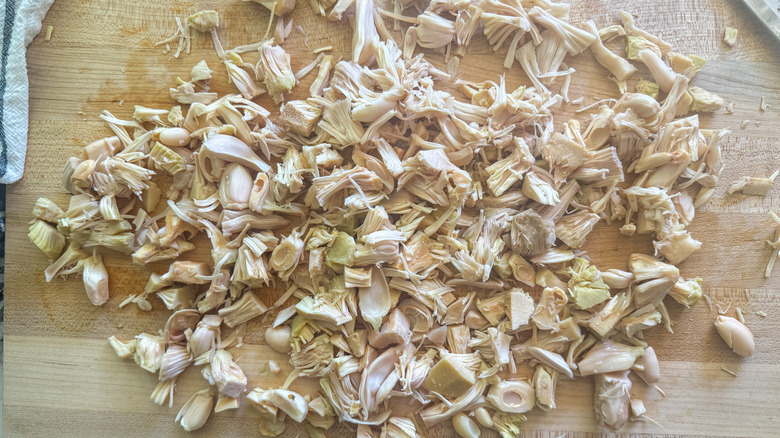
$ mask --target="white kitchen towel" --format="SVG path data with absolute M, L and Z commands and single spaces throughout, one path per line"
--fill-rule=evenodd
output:
M 28 120 L 28 80 L 26 66 L 26 48 L 41 28 L 41 22 L 54 0 L 0 0 L 0 13 L 2 13 L 2 35 L 0 35 L 0 126 L 0 184 L 8 184 L 18 181 L 23 173 L 27 142 Z

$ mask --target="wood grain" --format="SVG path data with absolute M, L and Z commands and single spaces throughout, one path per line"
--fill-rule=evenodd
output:
M 165 322 L 166 311 L 144 312 L 130 306 L 120 311 L 116 304 L 142 287 L 152 268 L 134 266 L 120 256 L 106 257 L 111 280 L 111 298 L 104 308 L 93 308 L 87 303 L 80 281 L 43 282 L 44 256 L 28 242 L 26 225 L 35 199 L 43 194 L 64 205 L 67 198 L 60 186 L 60 169 L 65 159 L 85 144 L 108 133 L 97 116 L 104 108 L 121 117 L 130 116 L 133 104 L 171 105 L 165 89 L 179 76 L 185 76 L 200 58 L 217 65 L 210 38 L 195 37 L 191 53 L 176 61 L 152 44 L 174 32 L 173 15 L 185 16 L 200 9 L 215 8 L 223 15 L 220 37 L 225 48 L 262 39 L 269 14 L 259 5 L 237 1 L 57 0 L 43 24 L 55 26 L 51 42 L 37 36 L 28 50 L 30 85 L 30 134 L 25 177 L 7 189 L 6 305 L 3 428 L 6 436 L 185 436 L 172 418 L 191 392 L 205 386 L 194 369 L 181 377 L 173 410 L 155 405 L 148 399 L 157 379 L 130 362 L 117 359 L 104 339 L 112 334 L 125 338 L 143 331 L 156 331 Z M 677 52 L 699 54 L 709 61 L 694 82 L 734 103 L 734 114 L 719 113 L 701 118 L 703 127 L 732 127 L 723 147 L 727 166 L 713 201 L 698 213 L 690 232 L 705 245 L 680 267 L 684 276 L 702 276 L 713 303 L 742 308 L 757 342 L 757 355 L 744 361 L 731 354 L 711 326 L 715 316 L 703 303 L 691 310 L 671 306 L 675 335 L 658 328 L 646 332 L 661 360 L 665 396 L 636 383 L 634 393 L 644 399 L 651 417 L 662 422 L 664 429 L 637 422 L 625 427 L 626 436 L 775 436 L 780 398 L 780 341 L 780 275 L 764 280 L 762 273 L 770 254 L 763 241 L 771 237 L 773 225 L 766 212 L 780 209 L 780 190 L 774 188 L 766 198 L 725 195 L 730 182 L 743 175 L 764 176 L 780 167 L 780 45 L 740 3 L 726 0 L 645 1 L 589 0 L 573 4 L 572 21 L 591 19 L 601 26 L 615 22 L 614 11 L 620 7 L 638 15 L 639 25 L 671 42 Z M 560 384 L 557 411 L 533 412 L 521 436 L 582 437 L 599 431 L 591 412 L 592 383 L 586 378 Z M 332 23 L 312 15 L 307 1 L 301 1 L 292 18 L 304 31 L 295 30 L 286 44 L 296 70 L 316 58 L 310 49 L 333 44 L 335 54 L 348 57 L 352 31 L 346 23 Z M 624 239 L 613 226 L 599 226 L 586 245 L 599 267 L 625 268 L 627 254 L 651 249 L 647 238 Z M 518 67 L 503 72 L 500 55 L 492 54 L 483 38 L 476 38 L 461 65 L 462 78 L 481 81 L 505 74 L 510 87 L 528 82 Z M 284 377 L 257 373 L 261 365 L 271 358 L 287 368 L 286 359 L 262 345 L 261 322 L 255 322 L 245 345 L 235 351 L 252 384 L 267 387 L 280 384 Z M 617 91 L 603 70 L 586 55 L 570 59 L 576 70 L 570 96 L 612 97 Z M 196 436 L 257 436 L 257 426 L 250 408 L 216 414 Z M 726 24 L 741 29 L 736 47 L 729 49 L 720 41 Z M 452 430 L 445 425 L 422 432 L 427 437 L 452 437 Z M 576 106 L 568 105 L 555 117 L 558 123 L 575 116 Z M 218 71 L 214 83 L 217 90 L 229 90 L 224 72 Z M 300 381 L 299 391 L 316 391 L 316 382 Z M 771 106 L 766 112 L 758 110 L 761 95 Z M 341 425 L 332 436 L 355 433 Z M 299 95 L 307 90 L 311 75 L 297 88 Z M 305 433 L 291 424 L 286 436 Z M 738 372 L 737 378 L 721 370 L 723 366 Z M 271 108 L 266 97 L 258 101 Z M 439 66 L 442 58 L 430 55 Z

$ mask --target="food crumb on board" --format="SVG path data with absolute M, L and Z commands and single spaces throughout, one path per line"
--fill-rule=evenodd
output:
M 744 324 L 745 322 L 744 316 L 741 308 L 740 307 L 736 307 L 735 309 L 737 317 L 737 318 L 740 322 Z
M 734 102 L 727 102 L 726 105 L 725 113 L 728 114 L 733 114 L 734 112 Z
M 709 312 L 712 313 L 713 309 L 712 303 L 710 298 L 708 295 L 704 294 L 703 293 L 702 297 L 707 305 L 709 309 Z
M 737 37 L 738 33 L 738 29 L 731 27 L 727 26 L 724 31 L 724 35 L 723 40 L 729 47 L 733 46 L 736 42 Z
M 766 100 L 764 96 L 761 96 L 759 104 L 759 110 L 763 112 L 767 110 L 766 109 L 770 106 L 766 103 Z
M 50 41 L 51 39 L 54 28 L 53 26 L 49 25 L 46 30 L 46 33 L 44 39 L 46 41 Z
M 330 46 L 324 46 L 313 50 L 312 54 L 318 54 L 322 52 L 328 51 L 332 51 L 333 50 L 333 46 L 329 45 Z
M 767 313 L 763 311 L 756 311 L 755 314 L 764 318 L 766 318 L 767 317 Z
M 746 120 L 742 120 L 742 122 L 740 124 L 740 129 L 745 129 L 748 125 L 750 122 L 749 120 L 745 119 Z
M 724 366 L 722 366 L 721 369 L 722 370 L 727 373 L 735 377 L 739 376 L 737 375 L 739 374 L 735 371 L 729 369 Z

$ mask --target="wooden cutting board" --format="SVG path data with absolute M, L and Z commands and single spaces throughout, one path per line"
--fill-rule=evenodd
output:
M 173 410 L 153 404 L 148 398 L 158 379 L 131 362 L 117 359 L 105 339 L 114 334 L 125 340 L 142 331 L 154 332 L 163 325 L 168 311 L 143 312 L 131 305 L 121 311 L 117 306 L 128 294 L 140 292 L 151 270 L 111 254 L 106 258 L 111 280 L 111 298 L 104 307 L 94 308 L 86 300 L 80 280 L 43 282 L 46 258 L 26 239 L 27 226 L 36 197 L 45 195 L 65 206 L 68 200 L 59 182 L 63 161 L 89 142 L 110 133 L 97 116 L 103 108 L 128 119 L 134 103 L 158 108 L 172 105 L 165 92 L 177 75 L 186 78 L 192 65 L 205 58 L 216 70 L 216 89 L 230 91 L 208 38 L 195 36 L 191 53 L 174 60 L 152 44 L 174 32 L 173 15 L 184 16 L 201 9 L 216 8 L 222 13 L 221 39 L 226 48 L 263 39 L 268 14 L 260 5 L 237 1 L 57 0 L 43 24 L 55 27 L 50 42 L 36 36 L 28 51 L 30 86 L 30 132 L 26 171 L 23 180 L 7 188 L 8 224 L 7 240 L 3 428 L 6 436 L 186 436 L 173 418 L 190 393 L 205 387 L 196 370 L 189 370 L 179 382 Z M 722 146 L 727 166 L 715 198 L 698 214 L 690 230 L 704 246 L 680 267 L 684 276 L 703 276 L 707 295 L 731 314 L 739 306 L 756 337 L 757 353 L 747 361 L 734 356 L 717 336 L 712 324 L 717 314 L 702 303 L 690 311 L 673 306 L 674 336 L 659 328 L 646 332 L 662 363 L 662 387 L 667 397 L 636 383 L 633 393 L 645 400 L 650 415 L 665 427 L 634 423 L 624 429 L 627 434 L 706 436 L 772 436 L 780 423 L 780 273 L 766 280 L 762 274 L 771 251 L 763 243 L 774 234 L 768 211 L 780 209 L 780 189 L 773 189 L 767 197 L 725 196 L 728 185 L 741 175 L 767 176 L 780 166 L 780 45 L 739 2 L 708 0 L 621 1 L 592 0 L 577 2 L 572 9 L 573 22 L 592 18 L 600 27 L 615 22 L 615 9 L 623 8 L 639 16 L 639 25 L 671 42 L 676 51 L 701 55 L 709 61 L 694 82 L 734 103 L 734 113 L 701 117 L 703 127 L 732 127 Z M 592 383 L 587 379 L 561 382 L 557 393 L 558 409 L 550 413 L 532 412 L 523 435 L 582 437 L 599 430 L 591 411 Z M 310 50 L 333 44 L 334 53 L 348 58 L 352 31 L 346 22 L 332 23 L 312 15 L 307 1 L 300 1 L 293 18 L 296 27 L 285 46 L 291 54 L 295 71 L 315 59 Z M 288 369 L 285 358 L 260 345 L 260 323 L 236 353 L 253 386 L 280 386 Z M 586 245 L 600 268 L 625 268 L 628 253 L 652 249 L 647 239 L 624 239 L 613 226 L 596 229 Z M 571 86 L 571 98 L 612 97 L 617 91 L 602 69 L 585 55 L 570 62 L 578 71 Z M 216 414 L 196 436 L 257 436 L 256 420 L 250 408 Z M 474 80 L 496 79 L 502 72 L 500 55 L 492 54 L 482 39 L 476 38 L 462 62 L 461 77 Z M 740 29 L 737 45 L 730 49 L 722 43 L 723 28 L 728 25 Z M 280 376 L 259 375 L 258 368 L 272 358 L 284 367 Z M 505 74 L 510 87 L 527 81 L 517 65 Z M 448 425 L 420 432 L 431 437 L 455 436 Z M 559 123 L 574 115 L 575 106 L 564 106 Z M 771 106 L 764 112 L 758 110 L 762 95 Z M 311 383 L 297 387 L 305 393 L 317 387 Z M 312 77 L 307 77 L 297 90 L 307 90 Z M 297 436 L 302 430 L 289 426 L 288 436 Z M 353 433 L 350 429 L 336 428 L 331 434 Z M 722 370 L 722 366 L 737 372 L 736 378 Z

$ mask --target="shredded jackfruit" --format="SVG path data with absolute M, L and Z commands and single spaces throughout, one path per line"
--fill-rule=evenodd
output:
M 700 277 L 681 277 L 677 266 L 702 246 L 688 229 L 698 208 L 712 198 L 725 164 L 718 144 L 728 131 L 704 129 L 696 113 L 716 110 L 725 104 L 717 95 L 690 84 L 705 63 L 700 57 L 675 53 L 663 39 L 637 27 L 631 14 L 620 11 L 621 24 L 600 29 L 593 22 L 571 23 L 569 5 L 546 0 L 433 0 L 423 8 L 401 0 L 393 11 L 379 10 L 372 0 L 312 0 L 314 13 L 337 21 L 350 10 L 354 38 L 346 58 L 322 54 L 295 74 L 292 62 L 309 62 L 293 42 L 292 21 L 278 19 L 275 37 L 224 50 L 216 33 L 224 31 L 216 11 L 201 11 L 177 22 L 176 34 L 160 44 L 179 43 L 174 57 L 188 51 L 196 32 L 207 32 L 234 88 L 231 95 L 216 89 L 217 77 L 203 60 L 192 68 L 189 81 L 177 79 L 168 94 L 181 105 L 159 108 L 136 106 L 130 121 L 102 113 L 113 135 L 90 143 L 64 166 L 61 184 L 71 197 L 66 209 L 43 197 L 36 202 L 28 237 L 54 262 L 44 271 L 46 280 L 79 273 L 92 304 L 111 303 L 107 249 L 121 252 L 138 264 L 166 263 L 170 266 L 120 302 L 153 312 L 154 295 L 173 313 L 161 337 L 143 333 L 128 342 L 108 339 L 117 354 L 160 376 L 151 398 L 157 403 L 172 402 L 176 380 L 187 367 L 197 367 L 210 388 L 194 393 L 176 418 L 186 431 L 203 427 L 211 411 L 239 408 L 244 398 L 259 412 L 258 431 L 272 436 L 285 432 L 284 417 L 303 422 L 313 436 L 326 436 L 337 419 L 358 426 L 358 433 L 416 437 L 421 427 L 408 417 L 408 406 L 423 406 L 418 415 L 428 427 L 450 419 L 463 432 L 480 433 L 466 414 L 505 437 L 516 436 L 533 408 L 554 409 L 558 377 L 596 375 L 595 415 L 604 426 L 617 429 L 626 421 L 631 404 L 629 372 L 655 373 L 649 328 L 662 324 L 672 330 L 666 305 L 672 300 L 690 308 L 703 296 Z M 588 50 L 617 82 L 620 94 L 577 109 L 584 119 L 559 120 L 574 70 L 565 58 Z M 626 267 L 600 271 L 587 253 L 589 237 L 602 220 L 626 234 L 652 234 L 655 254 L 631 254 Z M 528 78 L 514 90 L 503 76 L 472 81 L 455 76 L 471 41 L 484 36 L 510 69 L 516 59 Z M 261 325 L 270 356 L 261 371 L 242 358 L 241 345 L 254 340 Z M 292 370 L 280 388 L 256 388 L 243 397 L 249 376 Z M 768 178 L 742 178 L 731 188 L 749 194 L 767 194 L 775 174 Z M 270 21 L 293 12 L 295 0 L 255 1 L 271 11 Z M 300 376 L 319 378 L 320 390 L 304 396 L 286 389 Z M 626 82 L 638 69 L 627 60 L 644 62 L 655 81 L 640 80 L 629 94 Z M 626 59 L 604 47 L 603 41 L 626 36 Z M 425 54 L 414 54 L 417 46 L 445 54 L 446 73 Z M 719 324 L 726 335 L 748 336 L 739 326 Z M 308 90 L 294 87 L 316 68 L 318 72 Z M 384 20 L 389 19 L 404 36 L 396 43 Z M 767 275 L 779 254 L 776 234 Z M 267 110 L 264 92 L 280 107 Z M 544 288 L 539 298 L 523 285 Z

